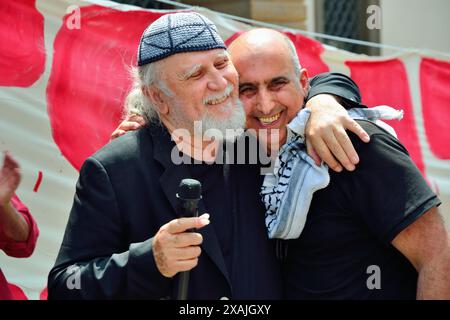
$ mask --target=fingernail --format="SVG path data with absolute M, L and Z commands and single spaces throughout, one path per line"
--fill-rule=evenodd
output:
M 365 135 L 364 138 L 364 142 L 369 142 L 370 141 L 370 137 L 367 135 Z
M 207 213 L 202 214 L 199 218 L 202 219 L 209 219 L 210 217 L 211 216 Z
M 355 168 L 355 166 L 353 165 L 349 165 L 346 167 L 348 171 L 353 171 Z
M 210 222 L 210 220 L 208 219 L 203 218 L 201 219 L 200 220 L 201 225 L 205 225 L 204 226 L 209 224 Z
M 352 156 L 352 162 L 353 164 L 357 164 L 359 161 L 359 157 L 358 156 L 354 156 L 353 158 Z

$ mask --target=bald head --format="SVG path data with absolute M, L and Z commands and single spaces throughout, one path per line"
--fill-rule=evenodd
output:
M 291 40 L 285 35 L 275 30 L 263 28 L 256 28 L 242 34 L 238 37 L 229 45 L 228 50 L 230 53 L 234 63 L 239 62 L 251 61 L 254 57 L 263 55 L 284 56 L 291 59 L 296 76 L 299 78 L 301 67 L 296 51 L 295 47 Z
M 246 114 L 246 122 L 247 128 L 256 130 L 259 140 L 266 144 L 268 151 L 276 144 L 281 145 L 286 141 L 287 135 L 286 125 L 293 119 L 302 106 L 308 93 L 309 83 L 306 69 L 301 69 L 295 48 L 290 39 L 283 34 L 273 30 L 260 28 L 252 30 L 241 35 L 233 41 L 229 48 L 232 61 L 239 75 L 239 96 L 244 106 Z

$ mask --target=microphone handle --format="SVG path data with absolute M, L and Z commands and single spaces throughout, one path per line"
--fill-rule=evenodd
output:
M 189 285 L 190 271 L 179 272 L 179 283 L 177 299 L 180 300 L 187 300 L 188 292 Z M 183 212 L 183 216 L 188 217 L 198 217 L 198 209 L 197 211 L 198 200 L 191 201 L 181 200 L 180 203 L 180 211 Z M 188 229 L 187 232 L 191 232 L 195 231 L 195 229 Z
M 179 281 L 178 294 L 177 299 L 180 300 L 187 300 L 188 291 L 189 283 L 190 271 L 183 271 L 185 272 L 180 272 L 179 277 Z

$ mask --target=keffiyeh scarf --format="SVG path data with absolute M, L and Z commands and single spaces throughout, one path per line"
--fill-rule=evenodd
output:
M 288 136 L 287 141 L 280 149 L 275 164 L 273 174 L 266 175 L 260 193 L 266 208 L 265 220 L 269 238 L 288 239 L 294 239 L 299 237 L 303 229 L 314 192 L 324 188 L 329 184 L 330 179 L 327 164 L 316 165 L 314 161 L 306 152 L 305 137 L 305 127 L 311 112 L 307 109 L 302 109 L 298 114 L 288 125 Z M 378 106 L 373 108 L 355 108 L 348 110 L 350 116 L 354 119 L 364 119 L 372 121 L 396 137 L 394 129 L 380 120 L 402 119 L 404 110 L 397 110 L 387 106 Z

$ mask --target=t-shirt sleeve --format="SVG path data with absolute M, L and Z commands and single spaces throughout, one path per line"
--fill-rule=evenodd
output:
M 329 72 L 325 73 L 322 73 L 314 77 L 310 81 L 310 89 L 307 97 L 307 101 L 316 95 L 325 93 L 332 94 L 339 98 L 340 102 L 346 109 L 355 108 L 363 108 L 367 107 L 361 104 L 361 97 L 359 89 L 356 83 L 349 77 L 343 74 L 334 72 Z
M 421 173 L 413 162 L 404 146 L 394 137 L 380 129 L 373 130 L 376 126 L 366 121 L 358 121 L 366 131 L 371 132 L 371 142 L 366 144 L 361 142 L 352 134 L 352 141 L 360 157 L 360 162 L 354 172 L 349 173 L 351 195 L 357 195 L 352 198 L 354 202 L 355 214 L 359 215 L 372 233 L 385 244 L 390 244 L 395 237 L 403 230 L 431 208 L 439 205 L 440 201 L 428 185 Z

